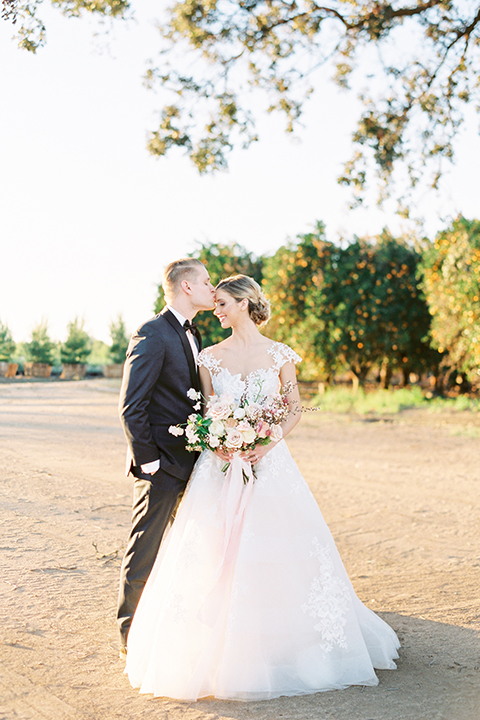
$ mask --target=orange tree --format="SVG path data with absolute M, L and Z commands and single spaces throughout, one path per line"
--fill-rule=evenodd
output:
M 350 370 L 358 382 L 363 382 L 371 368 L 382 368 L 384 386 L 388 385 L 393 370 L 402 369 L 406 381 L 410 372 L 427 370 L 438 365 L 439 354 L 430 348 L 428 340 L 430 316 L 417 279 L 417 273 L 420 255 L 407 241 L 395 239 L 386 231 L 376 238 L 355 239 L 351 244 L 337 245 L 327 241 L 323 224 L 318 222 L 315 232 L 297 237 L 297 242 L 281 247 L 274 256 L 264 261 L 264 287 L 271 300 L 274 313 L 268 332 L 276 339 L 292 344 L 305 358 L 302 377 L 330 377 L 336 372 Z
M 363 382 L 370 369 L 381 366 L 384 386 L 388 386 L 392 371 L 400 368 L 406 381 L 410 372 L 420 372 L 434 367 L 439 355 L 429 347 L 428 336 L 430 317 L 426 303 L 419 287 L 417 276 L 420 255 L 406 240 L 394 238 L 387 230 L 375 238 L 357 238 L 349 245 L 332 247 L 330 262 L 325 270 L 323 282 L 315 287 L 308 299 L 309 335 L 318 354 L 322 356 L 326 367 L 333 371 L 348 368 L 359 382 Z M 317 323 L 314 316 L 321 311 L 322 321 Z
M 262 258 L 256 258 L 253 254 L 237 243 L 224 244 L 218 243 L 208 243 L 200 246 L 198 251 L 190 253 L 189 256 L 195 257 L 205 264 L 209 272 L 212 282 L 215 286 L 221 279 L 237 273 L 251 276 L 260 284 L 262 280 L 262 270 L 263 262 Z M 230 335 L 231 331 L 222 329 L 219 322 L 211 311 L 200 313 L 196 318 L 202 337 L 204 348 L 216 343 Z M 159 285 L 154 311 L 159 312 L 164 306 L 163 286 Z
M 459 215 L 448 229 L 439 233 L 434 242 L 425 249 L 422 264 L 423 279 L 422 283 L 432 317 L 431 337 L 433 346 L 445 355 L 442 363 L 446 372 L 447 385 L 453 377 L 466 388 L 468 384 L 479 380 L 478 371 L 480 364 L 480 220 L 467 220 Z
M 287 343 L 300 353 L 304 361 L 300 367 L 301 378 L 306 379 L 317 378 L 324 368 L 322 358 L 315 350 L 310 337 L 305 334 L 305 327 L 308 319 L 307 298 L 312 289 L 322 283 L 324 266 L 328 261 L 331 245 L 326 239 L 324 223 L 317 222 L 315 230 L 311 233 L 299 235 L 296 242 L 290 242 L 280 247 L 272 257 L 264 258 L 263 277 L 263 288 L 271 303 L 272 317 L 267 327 L 266 334 L 278 341 Z M 321 322 L 321 313 L 314 312 L 316 322 Z

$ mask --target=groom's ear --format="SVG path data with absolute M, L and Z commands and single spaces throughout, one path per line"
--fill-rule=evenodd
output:
M 185 293 L 189 295 L 192 293 L 192 289 L 190 284 L 188 280 L 186 279 L 180 283 L 180 286 Z

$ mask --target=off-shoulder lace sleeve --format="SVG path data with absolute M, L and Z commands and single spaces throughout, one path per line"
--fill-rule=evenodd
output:
M 267 351 L 273 357 L 275 369 L 280 370 L 285 363 L 292 361 L 296 363 L 301 362 L 302 358 L 291 348 L 285 344 L 278 342 L 274 342 Z
M 212 377 L 217 374 L 220 370 L 220 365 L 221 361 L 215 358 L 209 347 L 200 352 L 198 356 L 197 361 L 198 366 L 202 366 L 208 369 Z

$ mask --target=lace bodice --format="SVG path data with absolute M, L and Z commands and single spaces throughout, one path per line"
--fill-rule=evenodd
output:
M 225 367 L 221 366 L 222 361 L 214 357 L 209 347 L 204 350 L 198 355 L 198 365 L 206 367 L 209 371 L 212 380 L 213 390 L 216 395 L 227 393 L 233 396 L 236 400 L 240 400 L 241 396 L 246 393 L 246 397 L 249 402 L 261 402 L 269 395 L 278 390 L 280 370 L 285 363 L 292 361 L 296 363 L 301 361 L 300 356 L 290 347 L 282 343 L 272 342 L 267 351 L 268 355 L 272 357 L 272 365 L 267 368 L 260 368 L 250 373 L 243 379 L 241 373 L 233 374 Z

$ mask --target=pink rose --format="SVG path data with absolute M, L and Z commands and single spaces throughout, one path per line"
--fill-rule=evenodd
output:
M 242 434 L 235 428 L 229 428 L 224 442 L 227 447 L 233 449 L 240 449 L 243 444 L 243 438 Z
M 273 425 L 271 428 L 271 432 L 270 436 L 272 440 L 272 441 L 277 442 L 281 440 L 283 436 L 283 430 L 281 426 L 279 425 Z
M 270 428 L 269 424 L 262 420 L 260 420 L 257 425 L 256 428 L 257 435 L 261 438 L 265 438 L 269 436 L 270 434 Z
M 225 402 L 216 402 L 209 407 L 208 412 L 208 416 L 215 420 L 226 419 L 230 415 L 231 409 L 229 404 Z

